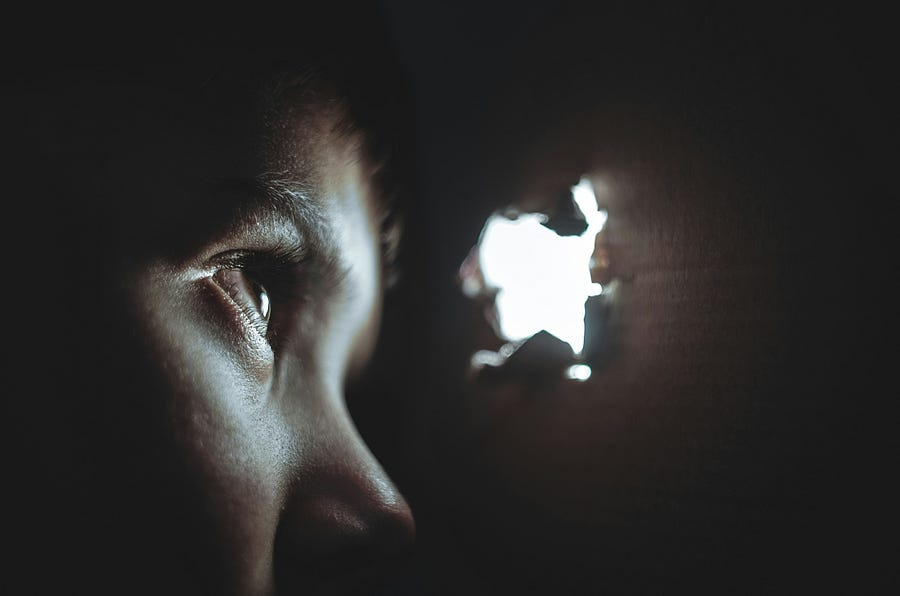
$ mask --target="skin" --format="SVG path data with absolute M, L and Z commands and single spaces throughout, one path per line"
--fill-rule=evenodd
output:
M 104 88 L 106 105 L 95 110 L 116 125 L 104 138 L 108 170 L 86 185 L 112 199 L 91 207 L 101 220 L 94 221 L 97 273 L 85 272 L 84 287 L 99 285 L 84 301 L 80 370 L 83 393 L 70 428 L 77 490 L 66 523 L 67 564 L 75 583 L 141 593 L 269 594 L 274 593 L 343 593 L 371 586 L 412 541 L 414 525 L 410 509 L 355 429 L 345 402 L 345 386 L 360 378 L 377 339 L 382 297 L 382 263 L 379 246 L 381 202 L 362 134 L 349 126 L 346 106 L 331 87 L 317 83 L 286 84 L 275 94 L 269 80 L 248 79 L 249 94 L 225 76 L 200 88 L 151 80 Z M 272 304 L 268 321 L 260 310 L 261 286 Z M 290 254 L 274 265 L 272 254 Z

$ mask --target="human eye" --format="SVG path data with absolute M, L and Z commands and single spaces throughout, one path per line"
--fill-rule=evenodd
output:
M 251 277 L 246 270 L 239 268 L 222 268 L 211 277 L 220 286 L 237 310 L 238 314 L 243 318 L 254 331 L 264 338 L 268 336 L 268 326 L 272 309 L 271 299 L 268 292 L 262 284 Z
M 273 318 L 280 311 L 290 310 L 294 301 L 302 295 L 303 266 L 307 259 L 306 251 L 297 246 L 276 248 L 269 250 L 234 250 L 219 254 L 214 258 L 215 268 L 210 278 L 219 289 L 238 324 L 242 329 L 271 344 L 274 338 Z

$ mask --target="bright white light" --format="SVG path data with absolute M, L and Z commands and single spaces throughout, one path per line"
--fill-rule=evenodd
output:
M 595 238 L 606 222 L 607 212 L 599 210 L 591 183 L 583 178 L 572 190 L 574 199 L 587 221 L 587 229 L 579 236 L 562 236 L 541 224 L 547 219 L 543 214 L 521 214 L 515 220 L 496 214 L 487 219 L 479 244 L 479 265 L 487 286 L 497 291 L 495 303 L 500 335 L 510 341 L 524 340 L 543 329 L 569 344 L 577 356 L 583 350 L 585 303 L 588 297 L 600 294 L 603 287 L 591 281 L 590 263 L 595 247 Z
M 480 368 L 486 366 L 500 367 L 505 361 L 504 356 L 496 352 L 485 350 L 480 350 L 471 356 L 471 365 L 475 368 Z
M 589 379 L 592 374 L 592 370 L 590 366 L 583 364 L 575 364 L 566 369 L 565 373 L 565 377 L 570 380 L 585 381 Z

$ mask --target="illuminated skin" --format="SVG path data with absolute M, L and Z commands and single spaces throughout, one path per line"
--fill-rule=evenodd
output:
M 93 584 L 107 580 L 125 593 L 161 590 L 179 593 L 252 594 L 347 591 L 410 543 L 414 530 L 410 509 L 354 428 L 345 403 L 345 386 L 359 375 L 371 355 L 378 329 L 382 293 L 378 198 L 360 134 L 338 125 L 347 114 L 326 88 L 291 91 L 249 113 L 240 101 L 209 103 L 216 90 L 200 98 L 192 125 L 170 132 L 167 119 L 152 111 L 121 134 L 138 140 L 116 152 L 112 164 L 114 190 L 123 189 L 116 226 L 106 244 L 114 260 L 103 295 L 116 307 L 107 316 L 99 351 L 108 373 L 97 398 L 101 415 L 90 433 L 101 446 L 88 455 L 100 483 L 90 488 L 91 531 L 100 549 L 86 552 L 79 570 Z M 137 185 L 135 173 L 149 169 L 160 174 Z

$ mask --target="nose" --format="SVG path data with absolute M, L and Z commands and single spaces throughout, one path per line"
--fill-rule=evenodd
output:
M 292 481 L 275 538 L 275 575 L 279 591 L 291 592 L 317 584 L 342 585 L 382 573 L 400 560 L 414 538 L 415 528 L 411 509 L 362 440 L 347 415 L 317 421 L 314 445 L 305 441 L 301 465 Z

